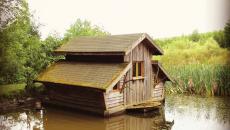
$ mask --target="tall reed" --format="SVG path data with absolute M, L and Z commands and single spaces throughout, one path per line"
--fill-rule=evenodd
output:
M 173 83 L 167 83 L 166 90 L 167 93 L 188 93 L 192 94 L 209 95 L 218 95 L 225 96 L 230 95 L 230 66 L 228 65 L 198 64 L 190 64 L 186 65 L 179 65 L 175 66 L 169 65 L 164 66 L 169 73 L 175 80 L 175 82 Z

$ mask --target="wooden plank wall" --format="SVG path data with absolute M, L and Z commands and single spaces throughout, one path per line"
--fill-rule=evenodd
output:
M 159 101 L 164 99 L 164 85 L 161 81 L 161 83 L 158 83 L 154 88 L 152 93 L 152 97 L 154 101 Z
M 54 103 L 54 104 L 66 106 L 89 111 L 96 112 L 100 114 L 103 114 L 106 107 L 105 105 L 103 92 L 97 91 L 91 90 L 93 89 L 79 87 L 75 86 L 68 86 L 53 84 L 46 84 L 46 89 L 47 87 L 49 97 L 50 99 L 50 103 Z
M 132 63 L 136 61 L 144 61 L 145 78 L 129 82 L 126 87 L 124 91 L 125 106 L 126 105 L 130 105 L 137 104 L 144 101 L 148 100 L 151 98 L 152 86 L 152 70 L 151 61 L 152 55 L 148 48 L 144 45 L 146 44 L 142 42 L 141 44 L 140 44 L 136 47 L 128 54 L 125 56 L 124 61 L 127 62 L 132 62 Z M 128 76 L 127 80 L 131 80 L 132 78 L 132 69 L 128 72 Z
M 123 93 L 121 93 L 118 91 L 112 91 L 110 92 L 105 94 L 105 99 L 107 111 L 109 109 L 111 109 L 115 107 L 123 106 L 124 104 L 124 100 Z

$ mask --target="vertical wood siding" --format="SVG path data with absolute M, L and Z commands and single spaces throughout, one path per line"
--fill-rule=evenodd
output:
M 130 105 L 137 104 L 144 101 L 148 100 L 151 98 L 152 86 L 151 84 L 152 80 L 152 72 L 151 59 L 152 55 L 149 49 L 146 47 L 144 42 L 143 42 L 136 47 L 128 54 L 124 57 L 124 61 L 127 62 L 132 62 L 132 63 L 136 61 L 143 61 L 144 63 L 144 70 L 145 74 L 144 75 L 144 79 L 140 79 L 128 82 L 128 83 L 125 89 L 124 88 L 124 93 L 125 105 Z M 127 81 L 132 79 L 132 68 L 128 73 Z

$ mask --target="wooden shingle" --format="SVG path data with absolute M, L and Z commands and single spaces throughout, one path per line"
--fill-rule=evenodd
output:
M 39 75 L 36 81 L 41 82 L 48 82 L 62 84 L 77 86 L 94 88 L 99 89 L 105 90 L 122 74 L 128 71 L 129 67 L 132 66 L 127 63 L 93 63 L 93 64 L 81 62 L 60 61 L 56 63 L 55 63 L 51 66 L 45 71 Z
M 150 50 L 153 54 L 159 55 L 163 54 L 163 51 L 156 45 L 148 34 L 143 33 L 139 33 L 137 34 L 132 34 L 118 35 L 98 36 L 97 37 L 87 36 L 78 37 L 74 39 L 63 45 L 55 51 L 56 53 L 61 54 L 71 54 L 78 55 L 93 54 L 93 55 L 97 54 L 101 54 L 105 55 L 106 54 L 119 54 L 124 55 L 128 53 L 140 43 L 144 40 Z

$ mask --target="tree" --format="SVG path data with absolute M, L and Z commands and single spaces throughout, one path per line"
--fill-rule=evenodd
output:
M 0 30 L 2 30 L 4 28 L 11 22 L 15 19 L 15 17 L 19 15 L 20 13 L 21 4 L 24 2 L 21 0 L 0 0 Z
M 83 21 L 79 19 L 77 19 L 75 23 L 71 25 L 69 29 L 68 29 L 64 35 L 64 42 L 65 42 L 75 37 L 80 36 L 100 36 L 106 35 L 110 34 L 99 27 L 91 24 L 90 22 L 85 20 L 86 21 Z
M 230 48 L 230 19 L 225 26 L 224 31 L 225 43 L 224 47 L 229 48 Z
M 58 56 L 53 56 L 53 50 L 60 46 L 60 45 L 68 40 L 73 38 L 77 36 L 96 36 L 105 35 L 109 34 L 97 26 L 91 25 L 91 23 L 87 21 L 82 21 L 78 19 L 67 31 L 63 39 L 56 35 L 51 35 L 47 37 L 44 41 L 41 40 L 39 35 L 38 26 L 36 26 L 32 20 L 32 17 L 29 11 L 28 5 L 26 1 L 22 0 L 20 11 L 20 15 L 15 16 L 14 22 L 0 31 L 0 84 L 8 84 L 13 83 L 26 82 L 28 86 L 33 86 L 33 82 L 32 82 L 39 72 L 47 67 L 50 64 L 64 57 Z
M 35 66 L 34 67 L 35 61 L 32 61 L 36 58 L 34 56 L 37 49 L 40 45 L 40 39 L 37 27 L 35 26 L 31 20 L 31 16 L 29 12 L 28 5 L 24 0 L 21 4 L 22 5 L 20 9 L 21 14 L 15 18 L 14 22 L 5 28 L 1 31 L 0 32 L 0 83 L 3 84 L 13 83 L 18 82 L 22 82 L 26 81 L 29 76 L 26 75 L 28 75 L 28 71 L 34 70 Z
M 41 69 L 43 69 L 51 63 L 64 58 L 61 56 L 55 56 L 53 55 L 53 51 L 59 47 L 62 43 L 62 39 L 57 35 L 55 34 L 51 34 L 53 35 L 49 35 L 42 43 L 41 48 L 40 47 L 41 53 L 39 54 L 42 54 L 43 58 L 41 62 Z

